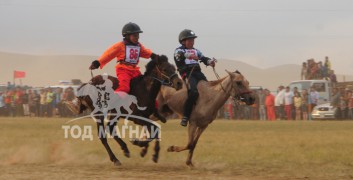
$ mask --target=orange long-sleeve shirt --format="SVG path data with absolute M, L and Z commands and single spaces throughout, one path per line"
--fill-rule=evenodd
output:
M 126 56 L 126 42 L 122 41 L 115 44 L 109 48 L 102 54 L 98 60 L 100 63 L 100 67 L 101 69 L 108 63 L 113 59 L 116 58 L 118 62 L 119 61 L 124 61 Z M 148 59 L 152 55 L 152 51 L 150 49 L 146 48 L 140 43 L 139 42 L 140 52 L 139 57 L 142 57 Z M 127 69 L 131 69 L 135 70 L 140 68 L 138 66 L 130 66 L 122 64 L 118 64 L 117 63 L 116 68 L 121 67 L 123 67 Z M 139 63 L 137 61 L 137 63 L 136 65 Z
M 266 96 L 265 103 L 266 106 L 274 106 L 275 97 L 271 94 L 270 94 Z

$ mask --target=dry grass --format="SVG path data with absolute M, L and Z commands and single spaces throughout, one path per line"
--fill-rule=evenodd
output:
M 178 125 L 178 121 L 171 120 L 162 126 L 161 156 L 158 164 L 154 164 L 151 159 L 153 148 L 152 143 L 146 158 L 139 157 L 139 148 L 127 142 L 132 155 L 131 159 L 124 157 L 120 148 L 113 140 L 109 140 L 112 149 L 123 164 L 121 167 L 116 168 L 110 162 L 104 148 L 96 137 L 96 128 L 93 122 L 89 119 L 73 123 L 81 126 L 89 124 L 93 125 L 95 137 L 93 141 L 77 139 L 65 139 L 62 125 L 70 119 L 60 119 L 0 118 L 0 179 L 18 178 L 35 179 L 52 178 L 56 179 L 99 178 L 150 178 L 163 179 L 167 178 L 202 179 L 226 178 L 249 179 L 353 179 L 353 121 L 302 121 L 292 122 L 228 121 L 224 120 L 214 121 L 201 137 L 194 155 L 195 168 L 190 169 L 185 164 L 187 152 L 175 153 L 166 152 L 167 147 L 171 145 L 186 145 L 187 133 L 186 129 Z

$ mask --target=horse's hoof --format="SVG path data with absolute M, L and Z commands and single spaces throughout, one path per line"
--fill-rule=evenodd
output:
M 166 123 L 167 121 L 165 117 L 161 116 L 160 119 L 160 120 L 162 123 Z
M 125 152 L 124 155 L 126 157 L 130 158 L 130 153 L 129 152 Z
M 118 160 L 114 162 L 114 166 L 121 166 L 122 165 L 120 161 Z
M 169 148 L 168 146 L 167 152 L 174 152 L 174 146 L 170 146 Z
M 186 165 L 190 167 L 194 167 L 193 163 L 191 161 L 187 161 L 186 164 Z
M 153 155 L 153 159 L 152 157 L 153 162 L 158 163 L 158 156 L 157 155 Z
M 145 156 L 147 153 L 147 151 L 143 150 L 140 152 L 140 156 L 142 157 L 146 157 Z

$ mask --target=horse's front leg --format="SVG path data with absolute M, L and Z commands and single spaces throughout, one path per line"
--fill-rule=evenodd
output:
M 101 115 L 98 117 L 99 121 L 97 121 L 97 126 L 99 139 L 100 139 L 106 150 L 107 151 L 111 161 L 113 162 L 115 166 L 120 166 L 121 164 L 119 160 L 116 157 L 112 151 L 108 143 L 107 144 L 107 139 L 104 124 L 104 117 L 105 116 Z
M 111 120 L 107 123 L 107 125 L 109 128 L 109 132 L 110 134 L 114 139 L 120 146 L 123 151 L 125 156 L 128 157 L 130 157 L 130 153 L 128 148 L 126 144 L 120 137 L 117 133 L 116 135 L 116 131 L 114 131 L 114 128 L 116 128 L 117 120 L 120 117 L 116 115 L 115 115 L 113 119 L 109 119 Z M 121 132 L 120 130 L 119 132 Z
M 159 139 L 156 139 L 155 144 L 155 148 L 154 149 L 155 153 L 152 158 L 152 160 L 156 163 L 157 163 L 159 158 L 160 144 Z
M 150 137 L 148 138 L 152 139 L 150 140 L 155 139 L 154 153 L 152 157 L 152 160 L 156 163 L 158 162 L 160 149 L 160 129 L 159 127 L 155 125 L 150 125 L 148 129 Z
M 188 129 L 188 141 L 187 145 L 183 147 L 179 146 L 174 146 L 174 145 L 169 147 L 167 150 L 169 152 L 180 152 L 185 150 L 189 150 L 190 149 L 190 145 L 191 145 L 194 139 L 195 134 L 197 127 L 195 123 L 190 123 Z
M 160 141 L 159 143 L 160 137 L 160 128 L 154 125 L 150 125 L 152 126 L 148 126 L 148 128 L 149 138 L 148 136 L 145 140 L 135 141 L 136 144 L 134 145 L 138 145 L 143 148 L 142 149 L 140 153 L 141 157 L 144 157 L 147 153 L 149 145 L 149 141 L 150 142 L 154 139 L 156 140 L 154 148 L 154 153 L 152 157 L 152 160 L 156 163 L 158 162 L 160 149 Z
M 140 153 L 140 156 L 143 157 L 147 154 L 149 145 L 149 141 L 145 140 L 137 139 L 132 139 L 130 142 L 134 145 L 141 147 L 142 149 Z
M 167 121 L 165 117 L 159 113 L 158 109 L 155 108 L 153 114 L 154 118 L 155 117 L 163 123 L 167 123 L 165 122 Z
M 204 128 L 197 128 L 196 132 L 195 133 L 194 138 L 192 142 L 189 146 L 189 152 L 186 163 L 187 165 L 193 167 L 192 159 L 194 150 L 199 139 L 201 135 L 206 128 L 206 127 Z

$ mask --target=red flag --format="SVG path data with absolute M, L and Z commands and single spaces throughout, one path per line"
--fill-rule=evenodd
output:
M 15 79 L 18 78 L 24 78 L 26 74 L 24 71 L 16 71 L 15 69 L 14 73 L 14 77 Z

